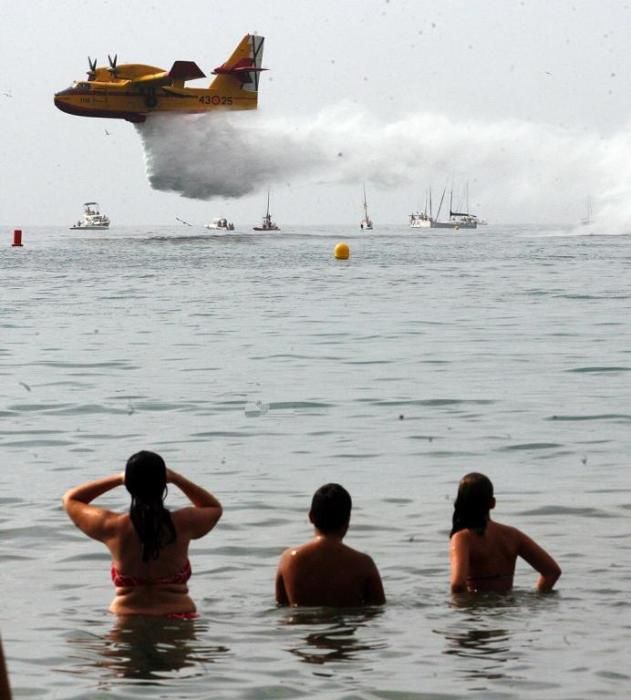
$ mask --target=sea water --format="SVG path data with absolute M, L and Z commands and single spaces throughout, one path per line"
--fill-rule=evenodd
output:
M 506 698 L 621 699 L 629 693 L 631 546 L 631 237 L 555 228 L 488 226 L 472 231 L 415 232 L 395 225 L 364 233 L 349 227 L 286 227 L 279 233 L 238 232 L 222 235 L 181 226 L 73 232 L 53 227 L 24 230 L 24 248 L 12 248 L 8 228 L 0 249 L 0 628 L 15 696 L 27 698 Z M 80 534 L 60 508 L 63 491 L 83 481 L 122 471 L 128 455 L 142 448 L 161 452 L 169 465 L 213 491 L 226 507 L 215 531 L 191 545 L 191 592 L 201 616 L 192 622 L 139 618 L 121 622 L 106 611 L 113 595 L 106 548 Z M 310 538 L 307 510 L 314 489 L 331 480 L 347 486 L 355 501 L 347 543 L 371 554 L 383 574 L 387 606 L 363 610 L 278 609 L 274 603 L 274 573 L 281 550 Z M 526 531 L 556 558 L 564 571 L 555 594 L 534 594 L 535 573 L 521 561 L 512 595 L 458 602 L 449 595 L 448 531 L 458 479 L 473 469 L 487 473 L 496 485 L 496 519 Z M 97 501 L 114 511 L 128 508 L 126 490 L 117 489 Z M 333 248 L 342 239 L 351 247 L 350 261 L 334 260 Z M 166 503 L 178 508 L 186 501 L 172 486 Z

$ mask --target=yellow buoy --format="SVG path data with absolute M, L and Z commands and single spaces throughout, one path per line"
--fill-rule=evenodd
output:
M 336 259 L 347 260 L 350 256 L 350 250 L 348 244 L 345 242 L 339 242 L 335 247 L 334 251 L 334 255 Z

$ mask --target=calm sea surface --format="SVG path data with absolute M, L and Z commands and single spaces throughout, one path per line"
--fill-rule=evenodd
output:
M 0 626 L 16 698 L 253 698 L 581 699 L 629 697 L 631 630 L 631 236 L 584 235 L 535 227 L 482 227 L 476 231 L 416 234 L 404 227 L 381 227 L 369 235 L 344 227 L 287 228 L 283 233 L 218 235 L 180 225 L 81 233 L 54 227 L 24 230 L 24 249 L 11 248 L 11 231 L 5 227 L 0 244 Z M 71 485 L 122 470 L 128 455 L 143 448 L 159 451 L 171 466 L 211 489 L 225 505 L 224 518 L 209 536 L 193 544 L 191 592 L 202 615 L 194 623 L 139 619 L 122 624 L 106 611 L 113 594 L 105 549 L 79 533 L 61 510 L 60 496 Z M 354 495 L 354 511 L 347 543 L 372 554 L 381 571 L 389 602 L 383 609 L 351 611 L 277 609 L 273 599 L 273 578 L 280 551 L 311 536 L 306 514 L 313 491 L 327 481 L 339 481 Z M 457 605 L 448 594 L 448 531 L 458 479 L 472 469 L 488 473 L 497 487 L 496 519 L 524 529 L 556 557 L 564 571 L 555 595 L 533 594 L 534 572 L 520 562 L 514 594 Z M 128 507 L 127 493 L 120 488 L 99 501 L 114 510 Z M 344 238 L 352 249 L 350 261 L 335 261 L 331 251 Z M 185 501 L 173 488 L 166 503 L 176 508 Z

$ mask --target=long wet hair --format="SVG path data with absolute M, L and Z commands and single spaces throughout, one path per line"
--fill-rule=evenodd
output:
M 450 537 L 460 530 L 467 529 L 472 529 L 478 534 L 483 535 L 489 520 L 489 512 L 494 503 L 493 485 L 489 478 L 482 474 L 473 472 L 466 475 L 460 480 L 457 496 L 454 507 Z
M 127 461 L 125 475 L 125 485 L 131 496 L 130 517 L 142 544 L 142 558 L 143 562 L 159 558 L 160 549 L 176 540 L 176 532 L 169 511 L 165 508 L 163 503 L 167 493 L 166 468 L 164 460 L 156 453 L 143 450 L 132 455 Z

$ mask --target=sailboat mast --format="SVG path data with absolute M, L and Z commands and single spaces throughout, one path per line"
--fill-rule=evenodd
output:
M 436 218 L 437 222 L 440 215 L 440 211 L 441 211 L 444 198 L 446 191 L 446 186 L 443 190 L 440 201 Z

